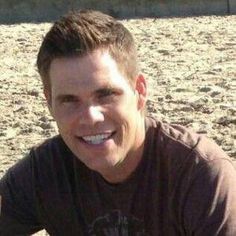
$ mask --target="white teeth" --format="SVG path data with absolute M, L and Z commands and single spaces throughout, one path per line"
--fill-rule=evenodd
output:
M 111 134 L 98 134 L 100 135 L 85 136 L 82 137 L 84 141 L 85 141 L 92 144 L 99 144 L 103 142 L 104 142 L 104 140 L 108 138 Z

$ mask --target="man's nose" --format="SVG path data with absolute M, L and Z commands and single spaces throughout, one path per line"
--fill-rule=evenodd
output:
M 81 110 L 78 118 L 80 123 L 80 124 L 85 125 L 93 125 L 97 123 L 97 122 L 101 122 L 104 121 L 104 115 L 99 106 L 90 106 L 92 105 L 88 106 L 84 107 L 85 108 Z

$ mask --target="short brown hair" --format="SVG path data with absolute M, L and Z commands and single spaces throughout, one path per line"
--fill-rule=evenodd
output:
M 52 60 L 56 58 L 64 57 L 83 56 L 92 51 L 98 49 L 108 49 L 110 54 L 117 63 L 118 67 L 131 83 L 133 79 L 137 76 L 138 71 L 137 60 L 137 55 L 134 40 L 131 34 L 121 23 L 110 16 L 97 11 L 89 10 L 82 10 L 80 11 L 73 11 L 62 17 L 60 20 L 56 21 L 45 37 L 43 41 L 38 54 L 37 63 L 38 70 L 43 82 L 44 88 L 50 89 L 50 84 L 49 71 Z

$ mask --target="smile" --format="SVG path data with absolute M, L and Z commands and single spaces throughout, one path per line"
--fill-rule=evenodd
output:
M 89 144 L 93 144 L 96 145 L 101 144 L 110 138 L 112 138 L 110 137 L 114 134 L 112 133 L 107 133 L 105 134 L 99 134 L 95 135 L 85 136 L 80 137 L 83 141 Z

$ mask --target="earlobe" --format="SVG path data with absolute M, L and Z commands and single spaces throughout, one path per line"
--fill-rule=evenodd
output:
M 146 81 L 143 75 L 144 74 L 139 74 L 136 81 L 136 91 L 137 91 L 139 96 L 138 101 L 138 107 L 139 109 L 143 109 L 145 106 L 146 102 L 147 90 Z

